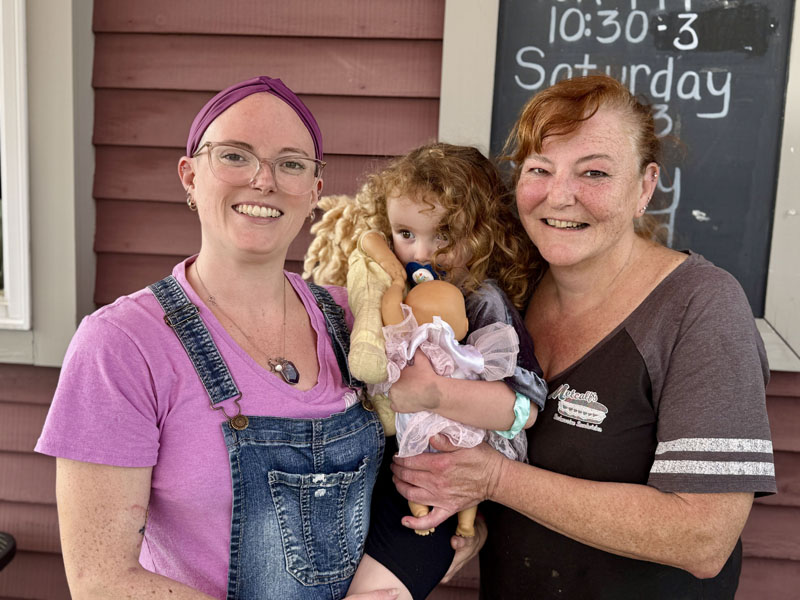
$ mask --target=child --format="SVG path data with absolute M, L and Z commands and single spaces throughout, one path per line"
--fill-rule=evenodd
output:
M 356 319 L 351 346 L 351 371 L 364 380 L 378 383 L 386 377 L 386 361 L 381 336 L 374 329 L 381 324 L 380 298 L 387 289 L 404 285 L 404 275 L 395 270 L 389 275 L 355 247 L 363 232 L 371 230 L 381 232 L 404 267 L 419 262 L 441 278 L 454 284 L 463 292 L 471 332 L 494 322 L 512 324 L 519 338 L 519 353 L 513 375 L 500 382 L 468 381 L 441 378 L 434 387 L 445 394 L 414 394 L 402 400 L 392 397 L 404 413 L 427 410 L 472 426 L 490 430 L 502 430 L 511 436 L 532 423 L 546 396 L 546 387 L 533 353 L 533 345 L 516 309 L 523 307 L 542 264 L 512 209 L 512 202 L 495 167 L 477 149 L 438 143 L 424 146 L 392 162 L 386 169 L 370 177 L 354 202 L 319 203 L 329 210 L 314 230 L 317 235 L 306 258 L 306 272 L 328 283 L 343 283 L 348 261 L 349 299 Z M 446 573 L 454 554 L 449 544 L 455 522 L 437 528 L 432 536 L 418 537 L 399 522 L 408 511 L 405 501 L 394 489 L 389 468 L 392 452 L 388 449 L 375 491 L 365 559 L 361 563 L 350 588 L 352 593 L 393 586 L 402 588 L 404 598 L 425 598 Z M 363 353 L 367 355 L 364 377 L 353 367 Z M 531 417 L 526 418 L 518 408 L 529 401 Z

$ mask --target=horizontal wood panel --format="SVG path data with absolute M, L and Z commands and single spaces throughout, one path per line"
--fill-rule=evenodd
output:
M 800 399 L 788 397 L 770 396 L 767 400 L 767 408 L 774 450 L 800 452 Z
M 98 199 L 96 206 L 96 227 L 95 252 L 168 255 L 172 256 L 187 257 L 198 252 L 200 245 L 200 228 L 197 213 L 191 211 L 183 204 L 156 202 L 141 202 Z M 309 229 L 311 224 L 306 220 L 300 232 L 288 249 L 287 260 L 302 260 L 311 239 Z
M 93 72 L 93 87 L 98 88 L 118 88 L 217 91 L 239 81 L 263 74 L 279 78 L 298 94 L 332 94 L 336 95 L 438 98 L 440 93 L 442 42 L 432 40 L 368 40 L 333 38 L 260 37 L 217 35 L 169 35 L 98 33 L 95 37 L 95 58 Z
M 0 531 L 4 531 L 13 535 L 16 541 L 18 551 L 26 551 L 52 553 L 61 553 L 59 534 L 57 509 L 55 505 L 8 502 L 0 502 Z
M 314 0 L 293 0 L 289 2 L 255 2 L 248 0 L 229 0 L 222 2 L 215 0 L 138 0 L 134 2 L 120 2 L 116 0 L 94 0 L 93 28 L 95 32 L 190 33 L 276 36 L 311 36 L 330 37 L 442 39 L 444 23 L 444 0 L 368 0 L 340 0 L 333 2 Z
M 59 368 L 11 364 L 0 364 L 0 401 L 46 405 L 50 404 L 56 387 L 60 370 Z
M 0 402 L 0 451 L 23 452 L 32 452 L 40 433 L 48 411 L 48 406 L 43 404 L 18 403 Z
M 797 600 L 800 585 L 800 563 L 794 561 L 750 558 L 744 560 L 736 600 Z
M 0 483 L 0 501 L 17 502 L 41 504 L 55 504 L 55 458 L 48 456 L 32 453 L 26 453 L 4 452 L 0 451 Z M 11 486 L 5 482 L 12 482 Z
M 778 491 L 777 494 L 763 497 L 756 499 L 756 503 L 760 503 L 773 505 L 792 506 L 800 508 L 800 453 L 778 451 L 774 453 L 774 459 L 776 478 Z
M 184 257 L 197 253 L 200 247 L 201 236 L 197 213 L 191 211 L 183 204 L 156 202 L 141 202 L 98 199 L 96 203 L 96 222 L 95 249 L 97 253 L 103 252 L 175 255 Z
M 132 293 L 171 274 L 174 265 L 183 260 L 186 256 L 143 255 L 138 254 L 97 253 L 96 280 L 94 301 L 99 306 L 111 303 L 118 297 Z
M 95 147 L 95 172 L 93 196 L 97 198 L 137 200 L 148 200 L 185 203 L 185 194 L 178 178 L 177 164 L 179 159 L 185 152 L 184 148 L 164 148 L 125 146 L 102 146 Z M 327 164 L 323 174 L 325 194 L 354 194 L 363 182 L 366 175 L 385 165 L 386 159 L 366 156 L 336 155 L 325 155 Z
M 434 99 L 363 98 L 332 96 L 308 96 L 303 99 L 315 116 L 323 133 L 324 153 L 372 156 L 391 156 L 403 154 L 414 147 L 434 140 L 437 134 L 439 102 Z M 93 140 L 94 145 L 137 146 L 171 148 L 184 147 L 192 119 L 212 94 L 201 92 L 143 90 L 99 90 L 95 90 L 95 121 Z
M 793 507 L 774 506 L 758 504 L 754 505 L 742 534 L 744 555 L 750 557 L 788 559 L 800 562 L 800 510 Z
M 775 396 L 794 397 L 800 404 L 800 373 L 792 372 L 786 372 L 772 371 L 770 375 L 770 380 L 767 389 L 767 396 Z
M 113 302 L 116 298 L 139 290 L 171 273 L 173 266 L 182 260 L 187 256 L 171 256 L 155 255 L 99 253 L 97 258 L 96 281 L 94 303 L 99 306 Z M 285 267 L 287 271 L 302 273 L 302 260 L 287 260 Z
M 44 553 L 22 551 L 17 553 L 11 563 L 0 572 L 0 598 L 12 598 L 16 600 L 70 600 L 70 596 L 61 555 Z

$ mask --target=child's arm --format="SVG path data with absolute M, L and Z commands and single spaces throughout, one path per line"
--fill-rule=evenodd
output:
M 409 363 L 401 372 L 400 377 L 392 386 L 389 392 L 392 409 L 402 413 L 428 410 L 470 426 L 501 431 L 510 429 L 515 421 L 514 409 L 516 394 L 509 386 L 502 381 L 461 380 L 437 375 L 423 353 L 416 352 L 413 365 Z M 535 421 L 538 410 L 535 404 L 531 403 L 531 411 L 524 428 L 530 427 Z

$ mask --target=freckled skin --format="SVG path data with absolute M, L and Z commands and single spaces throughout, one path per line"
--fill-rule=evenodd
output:
M 524 161 L 517 188 L 517 202 L 523 226 L 550 266 L 569 266 L 583 262 L 597 262 L 629 248 L 635 238 L 632 222 L 654 191 L 658 167 L 652 162 L 642 173 L 633 137 L 618 112 L 603 108 L 571 134 L 547 138 L 539 155 L 531 155 Z M 544 219 L 553 219 L 583 224 L 580 228 L 561 229 L 548 225 Z

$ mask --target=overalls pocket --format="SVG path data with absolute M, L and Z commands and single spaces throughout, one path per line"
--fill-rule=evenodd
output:
M 359 562 L 367 531 L 370 490 L 371 486 L 367 473 L 370 461 L 364 458 L 357 471 L 329 473 L 293 474 L 274 470 L 268 471 L 268 483 L 277 515 L 288 572 L 303 585 L 311 586 L 341 581 L 352 576 Z

